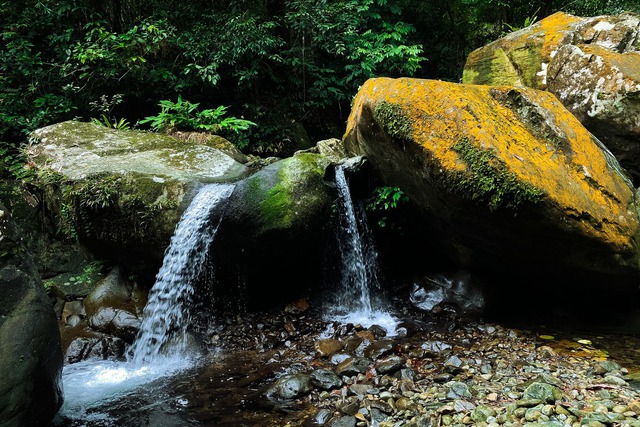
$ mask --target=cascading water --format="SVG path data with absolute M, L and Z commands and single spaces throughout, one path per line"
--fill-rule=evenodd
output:
M 335 170 L 335 180 L 338 193 L 338 207 L 340 226 L 340 236 L 338 240 L 341 254 L 342 266 L 342 290 L 339 300 L 341 306 L 350 310 L 359 310 L 366 316 L 370 315 L 372 308 L 370 289 L 370 279 L 367 273 L 367 263 L 364 256 L 365 251 L 358 227 L 358 222 L 355 215 L 355 211 L 343 165 L 338 165 Z
M 338 193 L 339 234 L 338 239 L 342 263 L 341 289 L 337 292 L 337 301 L 329 310 L 329 315 L 344 323 L 357 323 L 367 326 L 374 324 L 382 326 L 386 329 L 388 334 L 394 334 L 397 322 L 390 313 L 382 309 L 381 304 L 375 301 L 371 292 L 379 288 L 379 284 L 376 273 L 377 267 L 377 256 L 372 244 L 363 209 L 354 205 L 345 173 L 345 166 L 341 164 L 335 167 L 335 180 Z M 362 218 L 359 222 L 357 214 Z
M 151 362 L 162 352 L 180 351 L 184 350 L 186 334 L 190 316 L 187 306 L 194 294 L 194 282 L 202 270 L 206 257 L 207 249 L 215 237 L 219 223 L 215 227 L 211 227 L 211 213 L 222 201 L 226 201 L 233 190 L 234 186 L 229 184 L 211 184 L 201 189 L 183 215 L 175 231 L 164 257 L 163 264 L 156 277 L 156 281 L 149 294 L 149 298 L 143 314 L 143 320 L 138 336 L 131 349 L 133 364 L 139 367 Z M 173 345 L 172 349 L 163 348 L 171 341 Z
M 220 204 L 226 202 L 234 189 L 234 184 L 210 184 L 201 189 L 185 212 L 176 228 L 151 291 L 144 311 L 141 329 L 131 349 L 132 357 L 126 362 L 88 360 L 65 367 L 63 374 L 65 402 L 58 416 L 73 419 L 101 418 L 102 414 L 89 411 L 94 407 L 119 397 L 143 385 L 178 373 L 192 366 L 193 362 L 181 352 L 185 349 L 186 330 L 190 322 L 189 304 L 195 291 L 194 284 L 203 269 L 209 247 L 215 236 L 221 219 L 213 220 L 214 212 L 219 211 Z

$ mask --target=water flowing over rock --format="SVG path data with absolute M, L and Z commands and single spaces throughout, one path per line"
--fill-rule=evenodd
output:
M 72 238 L 76 238 L 100 255 L 131 263 L 131 259 L 160 261 L 187 201 L 192 193 L 203 183 L 234 181 L 246 175 L 248 169 L 232 157 L 217 147 L 222 147 L 218 138 L 206 138 L 197 141 L 187 138 L 183 140 L 167 135 L 138 131 L 120 131 L 89 123 L 70 121 L 35 130 L 31 139 L 38 142 L 29 146 L 29 158 L 36 168 L 38 177 L 37 184 L 44 189 L 46 206 L 56 217 L 58 229 Z
M 518 272 L 549 279 L 566 286 L 593 283 L 609 278 L 608 286 L 637 286 L 638 268 L 637 242 L 638 218 L 632 186 L 613 157 L 553 95 L 533 89 L 463 85 L 428 80 L 379 78 L 367 81 L 357 95 L 343 141 L 353 155 L 366 155 L 380 181 L 399 186 L 422 211 L 434 230 L 433 235 L 463 268 L 474 267 L 483 271 Z
M 311 153 L 300 153 L 295 156 L 272 163 L 244 180 L 239 181 L 231 197 L 214 246 L 212 256 L 216 261 L 214 272 L 216 283 L 238 283 L 237 287 L 223 286 L 216 288 L 216 294 L 230 305 L 239 306 L 243 304 L 264 307 L 270 304 L 281 304 L 304 296 L 310 287 L 319 283 L 322 276 L 322 260 L 328 240 L 330 211 L 335 193 L 330 181 L 325 178 L 331 160 L 323 156 Z
M 179 222 L 166 252 L 162 267 L 157 275 L 155 283 L 150 292 L 139 334 L 132 348 L 133 362 L 138 366 L 151 362 L 163 352 L 179 352 L 185 349 L 186 332 L 190 325 L 190 304 L 195 291 L 194 282 L 202 272 L 210 245 L 215 236 L 221 216 L 216 221 L 212 219 L 213 213 L 220 203 L 225 203 L 235 187 L 229 184 L 210 184 L 200 190 Z M 173 339 L 172 349 L 163 348 Z
M 463 83 L 474 84 L 529 86 L 538 89 L 545 89 L 555 94 L 570 111 L 615 154 L 620 162 L 637 180 L 640 175 L 640 97 L 640 16 L 630 13 L 624 13 L 619 15 L 582 18 L 558 12 L 525 29 L 512 33 L 473 52 L 468 57 L 463 76 Z
M 20 242 L 20 234 L 5 207 L 0 204 L 0 281 L 2 288 L 0 295 L 0 384 L 0 426 L 32 426 L 47 425 L 61 406 L 63 398 L 61 387 L 62 355 L 60 344 L 60 336 L 52 306 L 36 273 L 33 263 Z
M 340 226 L 340 235 L 338 239 L 341 253 L 342 269 L 342 288 L 338 291 L 341 295 L 339 302 L 340 307 L 350 312 L 355 311 L 362 311 L 365 317 L 370 316 L 373 308 L 372 304 L 371 289 L 379 287 L 375 273 L 375 254 L 370 246 L 365 246 L 366 242 L 361 236 L 361 232 L 359 228 L 366 227 L 366 221 L 358 222 L 355 211 L 355 207 L 351 197 L 343 165 L 338 165 L 335 170 L 336 178 L 336 185 L 338 192 L 338 206 Z

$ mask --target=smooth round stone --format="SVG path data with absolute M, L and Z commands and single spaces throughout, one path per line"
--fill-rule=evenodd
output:
M 310 376 L 303 374 L 292 374 L 280 377 L 266 392 L 266 396 L 271 399 L 278 400 L 289 400 L 304 396 L 309 393 L 312 389 Z

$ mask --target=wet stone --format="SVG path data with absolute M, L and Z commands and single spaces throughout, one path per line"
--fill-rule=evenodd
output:
M 365 350 L 364 353 L 365 357 L 370 358 L 368 359 L 376 360 L 383 356 L 390 354 L 393 350 L 394 342 L 390 340 L 384 340 L 371 343 Z
M 337 374 L 330 370 L 326 369 L 318 369 L 320 370 L 313 371 L 310 375 L 312 385 L 318 388 L 325 390 L 329 390 L 335 388 L 341 387 L 343 383 Z
M 353 416 L 343 416 L 331 423 L 331 427 L 355 427 L 356 425 L 357 419 Z
M 462 360 L 458 357 L 454 355 L 447 359 L 447 360 L 444 365 L 445 370 L 453 374 L 461 372 L 462 370 L 461 368 L 463 364 Z
M 281 377 L 267 390 L 266 395 L 269 399 L 278 400 L 289 400 L 304 396 L 310 392 L 312 388 L 311 385 L 311 380 L 309 376 L 304 374 L 292 374 L 290 375 L 286 375 Z
M 452 399 L 468 399 L 472 398 L 472 394 L 467 384 L 461 382 L 453 381 L 447 384 L 447 398 Z
M 441 353 L 452 349 L 452 346 L 448 344 L 441 341 L 428 341 L 423 343 L 421 347 L 425 352 L 433 355 L 437 355 Z
M 456 412 L 468 412 L 473 411 L 476 407 L 474 404 L 468 401 L 462 400 L 455 400 L 453 403 L 453 410 Z
M 352 357 L 352 355 L 344 353 L 336 353 L 330 357 L 330 362 L 335 365 L 337 365 L 348 359 Z
M 313 417 L 313 422 L 318 426 L 323 426 L 327 424 L 327 423 L 330 419 L 332 415 L 331 411 L 325 408 L 318 410 L 314 416 Z
M 373 334 L 374 338 L 378 340 L 384 338 L 387 334 L 386 330 L 382 327 L 378 325 L 372 325 L 368 330 Z
M 362 399 L 365 395 L 369 393 L 372 387 L 366 384 L 353 384 L 349 389 L 350 392 L 355 395 L 359 397 L 359 399 Z
M 314 343 L 315 350 L 319 356 L 324 357 L 329 357 L 340 351 L 342 348 L 342 344 L 340 341 L 333 339 L 322 339 L 324 340 L 319 340 Z
M 535 399 L 546 402 L 552 403 L 562 398 L 562 394 L 558 388 L 549 384 L 538 382 L 534 382 L 526 388 L 523 394 L 522 399 Z
M 351 376 L 356 375 L 359 373 L 365 373 L 372 362 L 368 359 L 360 357 L 350 357 L 345 360 L 337 365 L 336 370 L 338 375 L 342 375 Z
M 620 386 L 626 386 L 627 384 L 625 380 L 624 379 L 614 375 L 606 375 L 604 378 L 604 382 L 610 384 Z
M 595 365 L 594 369 L 594 373 L 602 375 L 616 371 L 618 371 L 622 368 L 619 364 L 614 361 L 608 360 L 600 361 Z
M 381 374 L 391 374 L 398 371 L 405 365 L 405 361 L 402 357 L 396 356 L 391 356 L 377 362 L 375 366 L 377 372 Z

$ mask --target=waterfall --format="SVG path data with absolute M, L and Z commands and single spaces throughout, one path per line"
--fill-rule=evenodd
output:
M 186 329 L 190 323 L 189 305 L 195 292 L 194 283 L 202 271 L 206 258 L 208 249 L 216 234 L 220 221 L 212 225 L 212 213 L 222 203 L 226 203 L 234 188 L 233 184 L 210 184 L 200 190 L 184 213 L 176 228 L 165 254 L 162 266 L 157 274 L 155 283 L 149 294 L 148 302 L 144 309 L 142 325 L 136 339 L 131 348 L 132 361 L 135 366 L 141 366 L 153 361 L 161 352 L 167 352 L 166 346 L 171 343 L 171 351 L 178 352 L 185 349 Z
M 328 309 L 327 318 L 331 321 L 337 320 L 342 323 L 360 324 L 366 327 L 376 324 L 386 329 L 388 335 L 395 335 L 398 321 L 392 314 L 385 310 L 381 302 L 372 294 L 380 287 L 377 276 L 377 254 L 373 246 L 372 236 L 368 228 L 364 209 L 361 204 L 354 204 L 345 174 L 345 165 L 336 165 L 335 174 L 335 179 L 338 195 L 338 207 L 339 223 L 337 239 L 341 257 L 341 273 L 340 288 L 337 292 L 333 306 Z M 330 334 L 331 325 L 326 332 Z
M 338 193 L 339 235 L 338 241 L 342 260 L 342 287 L 339 304 L 350 311 L 361 311 L 366 317 L 372 313 L 372 305 L 370 291 L 370 278 L 367 270 L 371 270 L 372 261 L 366 262 L 365 253 L 370 255 L 373 251 L 366 251 L 358 227 L 355 211 L 343 165 L 338 165 L 335 170 L 335 180 Z M 366 227 L 365 221 L 360 222 Z

